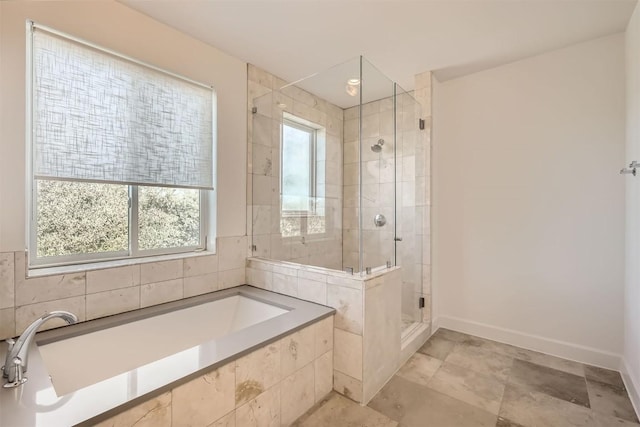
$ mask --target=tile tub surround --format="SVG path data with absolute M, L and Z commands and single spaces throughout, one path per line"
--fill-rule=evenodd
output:
M 54 340 L 74 331 L 84 331 L 144 315 L 164 312 L 197 301 L 205 301 L 240 294 L 292 310 L 287 313 L 241 330 L 221 339 L 208 342 L 61 397 L 56 396 L 37 346 L 32 347 L 27 383 L 21 386 L 20 394 L 0 388 L 0 426 L 92 425 L 104 421 L 104 425 L 131 425 L 142 418 L 151 425 L 207 425 L 232 418 L 242 425 L 262 424 L 265 420 L 274 419 L 288 425 L 331 391 L 333 340 L 333 318 L 331 309 L 247 286 L 196 297 L 189 301 L 174 302 L 140 311 L 84 323 L 39 334 L 38 341 Z
M 147 261 L 143 259 L 127 260 L 127 265 L 109 268 L 100 268 L 100 264 L 76 265 L 72 272 L 27 278 L 27 272 L 24 252 L 12 252 L 0 253 L 0 340 L 19 335 L 34 320 L 46 311 L 65 310 L 73 312 L 82 321 L 89 320 L 241 285 L 245 283 L 245 263 L 247 247 L 247 236 L 219 237 L 217 241 L 217 254 L 206 252 L 160 261 Z M 54 320 L 43 325 L 42 330 L 63 325 L 62 321 Z M 41 274 L 37 269 L 34 273 Z
M 261 288 L 330 306 L 336 309 L 334 328 L 334 390 L 357 402 L 367 403 L 401 365 L 400 319 L 400 294 L 401 268 L 384 269 L 364 277 L 333 270 L 279 261 L 250 258 L 247 262 L 247 282 L 251 285 Z

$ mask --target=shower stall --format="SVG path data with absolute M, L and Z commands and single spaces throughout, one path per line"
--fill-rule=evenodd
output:
M 299 81 L 289 84 L 254 67 L 249 68 L 249 190 L 250 229 L 252 257 L 324 268 L 363 278 L 394 269 L 400 278 L 401 328 L 405 335 L 425 320 L 423 287 L 424 247 L 428 242 L 428 209 L 427 200 L 429 152 L 423 125 L 421 106 L 411 94 L 389 79 L 364 58 L 359 57 Z

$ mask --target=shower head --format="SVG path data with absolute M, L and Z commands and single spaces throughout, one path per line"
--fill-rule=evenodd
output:
M 371 150 L 376 153 L 380 153 L 382 150 L 382 146 L 384 145 L 384 141 L 383 139 L 379 139 L 375 145 L 374 143 L 371 147 Z

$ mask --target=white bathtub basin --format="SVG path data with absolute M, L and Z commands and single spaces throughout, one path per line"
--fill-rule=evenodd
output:
M 216 339 L 288 312 L 287 310 L 240 295 L 234 295 L 225 298 L 147 318 L 39 346 L 43 361 L 50 375 L 57 395 L 62 396 L 107 379 L 197 346 L 202 343 Z

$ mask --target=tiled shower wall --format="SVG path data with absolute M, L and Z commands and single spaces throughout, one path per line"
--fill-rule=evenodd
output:
M 154 262 L 133 262 L 129 265 L 119 267 L 90 270 L 77 270 L 72 273 L 27 278 L 25 252 L 12 252 L 0 253 L 0 339 L 20 335 L 28 325 L 47 311 L 58 310 L 67 310 L 77 315 L 80 321 L 90 320 L 102 317 L 244 284 L 247 236 L 217 238 L 217 254 L 203 253 L 193 256 Z M 54 319 L 42 326 L 42 330 L 62 325 L 62 320 Z
M 280 90 L 286 83 L 282 80 L 250 64 L 248 65 L 248 172 L 247 203 L 248 235 L 253 237 L 252 255 L 261 257 L 342 270 L 342 154 L 343 109 L 295 86 L 288 87 Z M 283 111 L 319 125 L 325 129 L 324 147 L 320 147 L 316 161 L 319 185 L 317 190 L 319 202 L 325 205 L 325 233 L 293 236 L 283 236 L 280 229 L 280 138 Z

